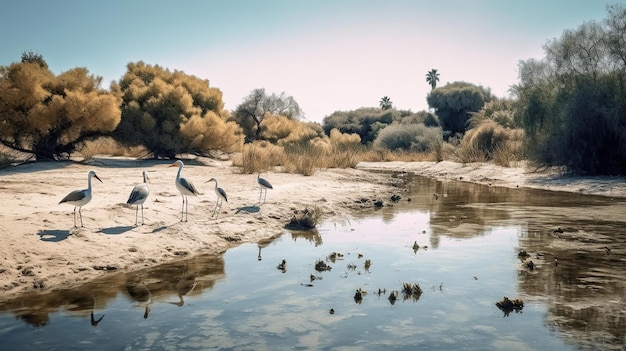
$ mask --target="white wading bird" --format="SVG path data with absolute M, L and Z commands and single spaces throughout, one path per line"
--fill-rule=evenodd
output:
M 176 187 L 182 196 L 183 202 L 181 212 L 181 222 L 187 221 L 188 213 L 188 202 L 187 195 L 195 196 L 200 195 L 200 193 L 191 182 L 184 178 L 180 176 L 184 165 L 182 161 L 179 160 L 167 167 L 179 166 L 178 171 L 175 182 Z
M 138 210 L 141 205 L 142 219 L 142 226 L 144 223 L 144 209 L 143 205 L 145 202 L 150 192 L 148 184 L 149 178 L 146 172 L 147 171 L 143 171 L 143 182 L 136 185 L 133 189 L 127 201 L 127 205 L 136 206 L 136 221 L 135 225 L 138 226 Z
M 215 192 L 217 196 L 216 206 L 215 208 L 212 216 L 215 216 L 217 213 L 216 219 L 218 215 L 219 217 L 218 207 L 220 210 L 223 202 L 224 201 L 228 202 L 226 193 L 222 188 L 218 187 L 218 184 L 216 179 L 214 178 L 209 179 L 206 183 L 211 182 L 215 182 Z
M 263 194 L 263 192 L 265 192 L 265 196 L 263 198 L 263 204 L 266 200 L 267 192 L 268 189 L 273 189 L 273 187 L 268 180 L 265 179 L 260 177 L 260 172 L 257 177 L 257 182 L 260 188 L 260 192 L 259 203 L 261 203 L 261 197 Z
M 87 189 L 77 190 L 72 191 L 59 202 L 59 204 L 66 203 L 74 206 L 74 227 L 77 227 L 76 220 L 76 209 L 78 206 L 81 227 L 84 227 L 82 219 L 81 207 L 85 205 L 91 201 L 92 197 L 92 176 L 102 182 L 100 178 L 96 175 L 95 171 L 91 170 L 88 174 L 88 185 Z

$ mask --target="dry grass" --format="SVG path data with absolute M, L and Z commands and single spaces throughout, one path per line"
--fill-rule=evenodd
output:
M 411 162 L 432 162 L 440 160 L 440 158 L 437 151 L 426 152 L 422 153 L 421 152 L 399 151 L 392 151 L 385 149 L 369 149 L 361 153 L 361 160 L 368 162 L 388 162 L 392 161 Z
M 123 146 L 112 138 L 108 137 L 102 137 L 95 140 L 85 142 L 78 151 L 86 160 L 91 159 L 97 155 L 121 156 L 125 157 L 144 158 L 151 153 L 143 146 L 135 146 L 131 147 Z

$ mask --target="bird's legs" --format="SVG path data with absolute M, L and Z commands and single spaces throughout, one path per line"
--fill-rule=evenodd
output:
M 219 215 L 218 209 L 221 209 L 222 201 L 219 197 L 216 202 L 216 205 L 214 210 L 213 213 L 212 217 L 215 216 L 217 220 L 217 218 Z
M 142 225 L 144 225 L 144 211 L 143 204 L 141 204 L 142 220 Z
M 182 201 L 181 216 L 181 222 L 184 222 L 185 204 L 186 202 L 185 195 L 182 195 L 183 203 Z
M 83 206 L 79 207 L 79 215 L 80 219 L 81 227 L 84 227 L 82 218 L 82 214 L 81 209 L 82 211 L 82 207 Z
M 138 211 L 139 207 L 137 204 L 136 211 L 136 221 L 135 226 L 138 226 Z
M 76 221 L 76 207 L 75 205 L 73 214 L 74 216 L 74 228 L 77 228 Z

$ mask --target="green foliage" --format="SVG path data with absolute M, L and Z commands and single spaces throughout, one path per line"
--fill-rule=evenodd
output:
M 464 82 L 454 82 L 442 87 L 434 89 L 427 95 L 427 101 L 430 107 L 435 109 L 440 123 L 443 130 L 448 131 L 452 134 L 459 133 L 463 133 L 466 129 L 466 125 L 471 112 L 477 112 L 483 107 L 485 103 L 491 101 L 493 97 L 489 90 L 483 87 Z
M 431 87 L 431 89 L 435 89 L 439 80 L 439 74 L 437 69 L 432 69 L 426 73 L 426 81 Z
M 381 109 L 383 110 L 387 110 L 393 108 L 392 103 L 392 102 L 388 96 L 384 96 L 380 101 L 379 104 Z
M 439 121 L 438 116 L 427 111 L 420 111 L 413 114 L 403 117 L 400 121 L 400 123 L 405 124 L 423 124 L 427 127 L 439 127 Z
M 14 150 L 32 154 L 39 160 L 47 160 L 68 158 L 78 145 L 87 140 L 101 136 L 115 129 L 120 120 L 119 98 L 99 88 L 101 78 L 90 75 L 85 68 L 75 68 L 55 76 L 48 68 L 41 56 L 25 54 L 22 61 L 0 69 L 0 116 L 2 116 L 2 128 L 0 128 L 0 143 Z
M 411 112 L 392 109 L 384 110 L 377 108 L 360 108 L 360 109 L 349 111 L 337 111 L 330 115 L 324 118 L 322 126 L 327 136 L 332 129 L 336 129 L 343 133 L 358 134 L 361 139 L 361 144 L 367 144 L 373 142 L 381 129 L 395 121 L 399 121 L 405 117 L 411 114 Z
M 382 130 L 374 142 L 374 147 L 379 149 L 383 148 L 394 151 L 401 150 L 419 152 L 425 152 L 436 151 L 441 148 L 442 140 L 442 132 L 440 128 L 434 127 L 427 127 L 422 124 L 406 124 L 394 123 Z
M 468 121 L 468 129 L 475 128 L 483 122 L 489 120 L 494 122 L 506 128 L 518 128 L 520 126 L 515 119 L 512 100 L 502 99 L 495 98 L 495 99 L 487 103 L 477 112 L 470 112 L 471 117 Z
M 246 142 L 250 142 L 262 139 L 262 122 L 267 115 L 273 115 L 282 116 L 291 119 L 298 119 L 302 116 L 302 112 L 298 104 L 292 96 L 288 96 L 284 91 L 279 95 L 273 93 L 269 96 L 262 87 L 261 89 L 254 89 L 235 110 L 231 118 L 234 121 L 241 127 L 245 135 Z
M 24 63 L 33 63 L 37 64 L 42 68 L 43 68 L 47 69 L 48 67 L 47 62 L 46 62 L 41 54 L 35 53 L 31 51 L 27 52 L 23 52 L 21 58 L 21 62 Z
M 222 93 L 219 89 L 210 87 L 209 82 L 179 71 L 172 72 L 157 65 L 154 66 L 140 62 L 128 64 L 126 73 L 117 85 L 113 85 L 112 90 L 123 98 L 121 121 L 114 134 L 115 139 L 127 145 L 143 145 L 157 158 L 175 158 L 177 153 L 188 152 L 207 152 L 216 148 L 237 150 L 240 146 L 240 130 L 234 123 L 226 121 L 229 116 L 223 109 Z
M 530 158 L 541 164 L 566 166 L 569 170 L 580 173 L 603 174 L 626 174 L 626 46 L 626 5 L 609 6 L 609 17 L 602 23 L 588 22 L 573 30 L 566 30 L 561 37 L 553 40 L 545 46 L 546 57 L 541 61 L 528 60 L 520 62 L 520 84 L 514 89 L 519 98 L 516 107 L 526 133 L 526 146 Z

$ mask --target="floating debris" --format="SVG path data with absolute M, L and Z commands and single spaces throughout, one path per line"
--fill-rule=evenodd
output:
M 364 264 L 364 268 L 365 270 L 369 270 L 369 269 L 371 265 L 371 261 L 370 259 L 366 259 Z
M 412 247 L 414 252 L 418 251 L 420 247 L 418 243 L 415 240 L 414 243 Z
M 390 199 L 392 202 L 396 202 L 400 201 L 401 197 L 400 195 L 395 194 L 393 195 L 392 195 Z
M 553 230 L 553 233 L 557 233 L 561 234 L 559 233 L 564 233 L 564 230 L 562 228 L 558 227 L 558 228 Z
M 322 260 L 317 260 L 315 264 L 315 270 L 319 272 L 325 271 L 329 271 L 333 268 L 332 267 L 328 265 Z
M 332 307 L 329 311 L 329 314 L 334 314 L 335 312 L 335 311 Z
M 350 270 L 356 270 L 357 266 L 353 263 L 349 263 L 347 266 L 347 269 Z
M 496 306 L 504 312 L 506 317 L 512 311 L 520 312 L 523 309 L 524 305 L 523 301 L 520 299 L 512 299 L 512 300 L 505 296 L 502 300 L 496 302 Z
M 354 297 L 355 302 L 359 305 L 362 301 L 363 297 L 364 296 L 368 293 L 360 288 L 358 289 L 356 289 Z
M 358 252 L 357 256 L 359 259 L 363 257 L 363 254 L 359 253 Z
M 315 280 L 321 280 L 322 278 L 322 276 L 316 276 L 313 274 L 311 274 L 310 277 L 310 282 L 313 282 Z
M 518 258 L 522 258 L 523 259 L 531 256 L 526 252 L 528 251 L 523 250 L 518 253 Z
M 338 259 L 343 259 L 344 255 L 342 253 L 332 252 L 332 253 L 328 255 L 328 258 L 331 262 L 336 263 L 334 262 Z
M 379 288 L 377 292 L 374 293 L 377 294 L 379 297 L 382 294 L 386 294 L 386 289 L 381 289 Z
M 281 263 L 277 266 L 277 269 L 282 271 L 284 274 L 286 271 L 286 261 L 284 258 Z
M 397 290 L 392 290 L 389 295 L 388 299 L 392 305 L 394 305 L 396 301 L 399 294 Z

